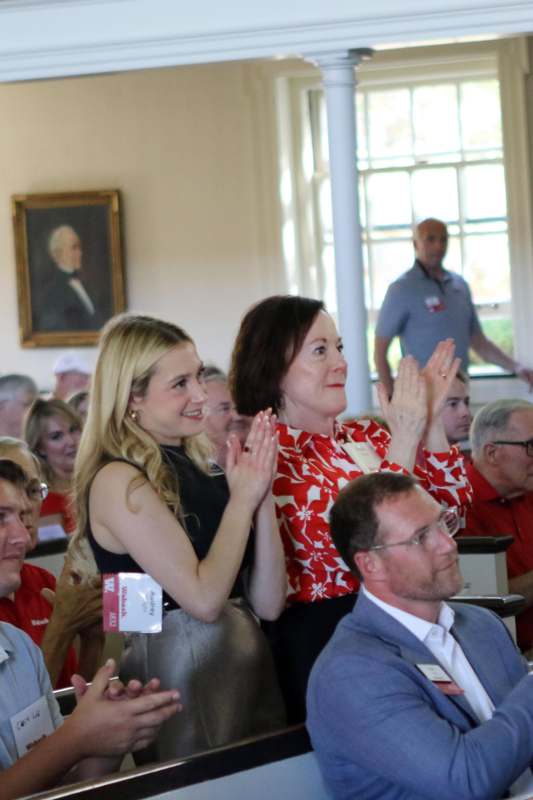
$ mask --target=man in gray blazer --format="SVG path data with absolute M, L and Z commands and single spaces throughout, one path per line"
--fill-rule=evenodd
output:
M 533 796 L 533 682 L 502 621 L 480 607 L 445 602 L 462 588 L 454 536 L 459 527 L 456 512 L 442 509 L 410 476 L 384 472 L 364 476 L 349 484 L 338 497 L 331 514 L 331 533 L 343 560 L 363 579 L 355 609 L 343 619 L 313 668 L 308 687 L 308 727 L 324 777 L 335 798 L 395 800 L 490 800 L 507 796 Z

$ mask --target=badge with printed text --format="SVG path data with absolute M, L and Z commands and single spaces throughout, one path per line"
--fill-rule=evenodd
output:
M 10 718 L 11 726 L 15 740 L 18 756 L 22 757 L 34 746 L 42 739 L 49 735 L 54 731 L 54 727 L 46 697 L 42 696 L 38 700 L 31 704 L 20 712 Z
M 124 632 L 157 633 L 162 630 L 162 590 L 160 585 L 149 575 L 142 573 L 103 574 L 103 629 L 107 632 Z
M 381 461 L 375 450 L 366 442 L 352 442 L 343 442 L 342 447 L 355 464 L 360 468 L 362 472 L 366 474 L 377 471 L 379 468 Z
M 445 694 L 451 696 L 464 694 L 464 690 L 456 684 L 450 675 L 437 664 L 424 664 L 418 663 L 416 665 L 417 669 L 439 689 Z

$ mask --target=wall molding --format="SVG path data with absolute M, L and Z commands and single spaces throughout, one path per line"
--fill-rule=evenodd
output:
M 331 50 L 406 44 L 522 33 L 533 32 L 533 0 L 485 3 L 475 0 L 469 2 L 408 0 L 399 5 L 396 0 L 374 0 L 371 13 L 366 4 L 335 0 L 333 7 L 318 0 L 295 0 L 291 3 L 274 0 L 265 8 L 240 0 L 221 5 L 209 0 L 200 0 L 192 7 L 166 0 L 0 0 L 0 81 L 25 80 L 231 60 L 314 55 Z M 354 5 L 365 9 L 354 14 Z

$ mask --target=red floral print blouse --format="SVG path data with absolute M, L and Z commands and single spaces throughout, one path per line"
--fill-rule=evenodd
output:
M 279 452 L 277 473 L 273 486 L 277 514 L 286 557 L 288 580 L 287 602 L 310 602 L 341 596 L 356 591 L 360 582 L 348 571 L 329 534 L 329 512 L 339 492 L 348 482 L 369 471 L 382 470 L 407 472 L 402 466 L 387 460 L 386 456 L 391 435 L 373 420 L 365 419 L 345 425 L 336 423 L 333 437 L 297 430 L 279 422 Z M 446 506 L 466 506 L 471 500 L 470 486 L 458 448 L 454 446 L 442 454 L 422 450 L 422 464 L 417 464 L 413 471 L 423 487 L 440 503 Z

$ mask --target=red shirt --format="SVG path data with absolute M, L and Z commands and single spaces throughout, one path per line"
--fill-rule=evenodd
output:
M 344 595 L 357 590 L 359 582 L 347 568 L 335 547 L 329 533 L 329 512 L 340 490 L 351 480 L 368 471 L 384 470 L 406 472 L 400 465 L 388 461 L 386 457 L 391 435 L 374 421 L 366 419 L 345 425 L 336 424 L 333 437 L 293 429 L 279 422 L 279 451 L 277 473 L 272 487 L 285 554 L 288 579 L 288 602 L 310 602 Z M 420 484 L 440 502 L 447 506 L 465 505 L 470 499 L 470 487 L 464 471 L 462 458 L 455 446 L 443 454 L 423 451 L 423 464 L 414 466 L 413 474 L 420 479 Z
M 21 570 L 21 587 L 15 592 L 14 601 L 7 597 L 0 598 L 0 621 L 8 622 L 27 633 L 36 645 L 40 647 L 52 610 L 52 606 L 40 593 L 42 588 L 49 588 L 55 591 L 56 579 L 51 573 L 39 567 L 24 563 Z M 63 669 L 60 674 L 55 688 L 62 688 L 71 686 L 71 675 L 78 671 L 78 661 L 75 651 L 72 646 L 68 652 Z
M 473 501 L 466 514 L 465 535 L 491 536 L 512 535 L 515 540 L 506 553 L 508 577 L 513 579 L 533 569 L 533 492 L 527 492 L 522 495 L 507 499 L 498 494 L 496 490 L 472 464 L 468 462 L 466 469 L 473 491 Z M 518 645 L 524 650 L 533 647 L 533 606 L 516 617 Z
M 62 519 L 62 525 L 66 534 L 70 534 L 74 532 L 76 527 L 76 521 L 70 503 L 70 496 L 51 491 L 42 503 L 40 517 L 43 518 L 54 515 L 60 515 Z

